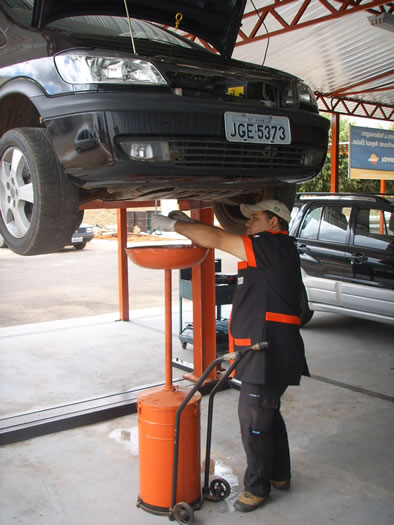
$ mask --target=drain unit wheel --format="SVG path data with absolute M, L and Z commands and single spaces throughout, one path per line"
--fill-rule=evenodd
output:
M 210 491 L 213 496 L 214 496 L 216 501 L 220 501 L 225 499 L 229 496 L 231 492 L 231 488 L 230 485 L 227 480 L 226 480 L 222 478 L 216 478 L 211 481 L 210 486 Z
M 194 521 L 194 512 L 191 506 L 184 502 L 180 502 L 175 505 L 173 511 L 173 515 L 178 524 L 185 524 L 187 525 L 190 524 Z

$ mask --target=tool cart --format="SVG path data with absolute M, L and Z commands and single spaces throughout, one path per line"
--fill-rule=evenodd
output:
M 224 352 L 228 350 L 228 319 L 222 318 L 221 305 L 232 304 L 232 299 L 236 284 L 236 274 L 225 274 L 221 273 L 222 266 L 221 259 L 215 259 L 215 280 L 216 302 L 216 346 L 217 352 Z M 190 267 L 179 271 L 179 338 L 184 350 L 188 343 L 193 345 L 193 322 L 188 322 L 183 327 L 183 299 L 192 300 L 192 271 Z

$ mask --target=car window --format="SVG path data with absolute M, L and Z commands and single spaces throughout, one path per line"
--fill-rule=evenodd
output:
M 355 230 L 354 245 L 382 250 L 394 250 L 394 213 L 386 210 L 372 209 L 364 207 L 359 209 L 357 214 Z
M 311 208 L 307 213 L 304 219 L 301 229 L 300 233 L 300 237 L 307 239 L 317 239 L 319 230 L 320 220 L 323 208 L 321 206 L 316 208 Z
M 341 243 L 346 243 L 347 230 L 351 209 L 339 206 L 325 206 L 321 220 L 321 222 L 318 239 L 324 241 L 329 241 Z

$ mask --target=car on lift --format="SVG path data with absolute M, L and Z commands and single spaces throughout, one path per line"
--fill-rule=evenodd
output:
M 332 312 L 370 320 L 394 324 L 394 200 L 388 196 L 364 194 L 344 194 L 299 194 L 296 199 L 293 216 L 290 227 L 290 234 L 296 238 L 297 246 L 300 256 L 304 288 L 301 319 L 303 326 L 312 318 L 314 311 Z
M 244 220 L 238 209 L 241 202 L 253 203 L 265 197 L 279 198 L 292 208 L 296 182 L 309 180 L 319 173 L 325 160 L 328 142 L 329 120 L 319 115 L 316 101 L 310 88 L 297 77 L 281 71 L 231 58 L 247 0 L 216 0 L 211 2 L 175 1 L 106 0 L 57 2 L 53 0 L 2 0 L 0 11 L 0 230 L 10 248 L 23 256 L 57 251 L 68 242 L 74 230 L 80 204 L 92 201 L 190 199 L 212 203 L 219 222 L 230 231 L 244 231 Z M 180 34 L 194 35 L 206 43 L 202 46 Z

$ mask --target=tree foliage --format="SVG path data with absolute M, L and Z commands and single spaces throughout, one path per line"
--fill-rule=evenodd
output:
M 338 187 L 338 192 L 367 193 L 380 193 L 380 180 L 348 179 L 348 155 L 339 153 L 339 166 L 338 170 L 339 174 Z M 331 180 L 331 154 L 328 154 L 322 170 L 315 178 L 308 182 L 297 185 L 297 191 L 304 192 L 329 192 Z M 353 121 L 342 116 L 340 120 L 339 143 L 349 143 L 349 131 L 350 125 L 355 125 L 357 124 Z M 394 194 L 394 181 L 390 181 L 386 180 L 386 193 Z M 324 117 L 330 119 L 330 115 L 323 114 Z M 331 144 L 331 127 L 330 129 L 329 140 Z M 388 128 L 394 130 L 394 124 Z M 377 128 L 380 127 L 377 120 Z

